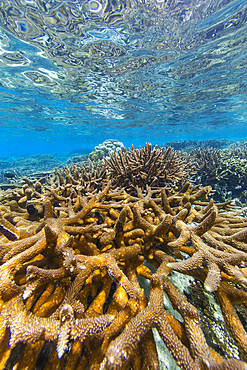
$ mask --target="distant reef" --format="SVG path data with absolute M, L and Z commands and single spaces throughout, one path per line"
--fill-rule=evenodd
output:
M 24 176 L 38 172 L 47 171 L 52 171 L 56 167 L 62 166 L 62 161 L 50 154 L 38 154 L 28 157 L 21 157 L 16 159 L 12 161 L 0 161 L 0 182 L 7 182 L 11 179 L 15 179 L 20 178 Z
M 210 185 L 215 191 L 214 198 L 218 201 L 226 201 L 235 198 L 242 203 L 246 203 L 247 195 L 247 141 L 234 142 L 225 149 L 218 149 L 210 147 L 208 148 L 197 148 L 188 153 L 194 158 L 198 165 L 197 172 L 193 175 L 192 180 L 199 182 L 205 185 Z
M 82 172 L 82 168 L 110 173 L 115 183 L 128 185 L 134 190 L 138 182 L 144 185 L 155 184 L 162 187 L 166 182 L 173 183 L 182 182 L 186 179 L 207 186 L 212 186 L 215 192 L 214 199 L 221 202 L 233 199 L 242 204 L 246 204 L 247 194 L 247 140 L 238 141 L 210 139 L 201 141 L 195 140 L 188 140 L 169 142 L 155 147 L 147 143 L 145 148 L 126 148 L 123 143 L 115 139 L 108 139 L 94 147 L 93 151 L 87 154 L 77 150 L 63 155 L 39 154 L 28 157 L 23 157 L 13 160 L 6 157 L 0 160 L 0 185 L 3 190 L 21 181 L 23 177 L 35 174 L 42 179 L 49 172 L 53 173 L 55 168 L 62 168 L 68 166 L 77 166 Z M 155 157 L 157 161 L 152 161 Z M 152 154 L 152 158 L 148 157 Z
M 200 140 L 202 141 L 196 140 L 190 140 L 172 141 L 168 141 L 163 145 L 160 147 L 168 147 L 170 146 L 176 150 L 182 150 L 189 151 L 198 148 L 206 148 L 210 147 L 213 148 L 222 149 L 227 147 L 233 143 L 233 141 L 226 139 L 219 140 L 217 139 L 209 139 L 207 140 Z
M 32 170 L 32 171 L 41 170 L 50 170 L 55 167 L 60 165 L 62 163 L 56 157 L 50 154 L 46 154 L 42 155 L 43 154 L 36 154 L 38 155 L 33 155 L 29 157 L 23 157 L 16 159 L 13 163 L 13 168 L 17 168 L 21 169 L 25 171 Z

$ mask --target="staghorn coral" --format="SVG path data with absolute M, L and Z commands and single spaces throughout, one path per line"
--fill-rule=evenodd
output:
M 222 166 L 222 158 L 220 149 L 213 148 L 197 148 L 190 152 L 191 157 L 194 157 L 198 164 L 196 175 L 201 183 L 209 185 L 218 180 L 224 176 Z
M 187 181 L 181 189 L 147 188 L 145 193 L 138 187 L 134 196 L 106 181 L 102 181 L 102 191 L 95 189 L 93 182 L 89 182 L 86 191 L 81 179 L 76 179 L 65 169 L 64 175 L 56 173 L 52 186 L 40 184 L 39 191 L 33 191 L 44 211 L 30 215 L 27 210 L 28 201 L 13 209 L 12 197 L 3 197 L 1 203 L 0 273 L 1 311 L 0 322 L 0 366 L 4 369 L 11 365 L 14 355 L 18 353 L 15 366 L 19 368 L 35 369 L 40 358 L 46 358 L 44 368 L 89 369 L 159 369 L 159 361 L 151 328 L 156 328 L 163 341 L 181 369 L 245 369 L 247 335 L 234 307 L 241 306 L 242 311 L 246 311 L 247 295 L 245 291 L 247 283 L 246 261 L 247 257 L 247 220 L 241 216 L 241 212 L 229 202 L 216 204 L 210 199 L 211 187 L 192 186 Z M 216 295 L 226 324 L 239 351 L 235 358 L 225 359 L 208 345 L 202 329 L 198 310 L 177 287 L 175 281 L 171 279 L 174 270 L 201 281 L 207 294 Z M 138 280 L 141 276 L 150 282 L 150 295 L 146 295 Z M 164 291 L 177 315 L 170 314 L 165 308 L 163 300 Z M 154 272 L 146 266 L 146 262 L 154 266 Z M 21 353 L 17 352 L 19 343 L 23 344 Z M 29 183 L 31 189 L 38 187 Z
M 223 201 L 237 197 L 242 202 L 246 202 L 247 180 L 246 174 L 247 166 L 247 156 L 246 141 L 241 142 L 236 142 L 227 148 L 222 150 L 211 148 L 198 148 L 190 152 L 190 156 L 198 163 L 198 168 L 196 173 L 190 178 L 195 181 L 203 183 L 205 185 L 211 185 L 216 191 L 215 196 L 215 200 L 219 201 Z
M 137 186 L 138 186 L 145 190 L 146 185 L 153 186 L 163 186 L 168 184 L 181 183 L 195 169 L 195 163 L 191 161 L 181 153 L 172 149 L 171 147 L 164 149 L 158 148 L 146 143 L 144 148 L 135 149 L 133 146 L 128 150 L 124 147 L 122 151 L 111 153 L 109 159 L 104 158 L 106 168 L 110 171 L 110 176 L 115 184 L 120 185 L 125 187 L 127 191 L 133 190 Z
M 48 198 L 55 202 L 67 201 L 67 198 L 75 198 L 79 194 L 83 195 L 89 191 L 99 190 L 102 189 L 102 184 L 107 180 L 106 171 L 105 169 L 90 161 L 83 164 L 75 164 L 61 169 L 46 173 L 41 173 L 30 175 L 32 176 L 22 178 L 17 188 L 8 188 L 7 191 L 3 192 L 0 198 L 2 201 L 2 207 L 7 202 L 12 212 L 12 214 L 8 216 L 13 218 L 14 212 L 21 213 L 23 218 L 29 218 L 30 216 L 34 219 L 43 216 L 44 206 L 44 200 Z M 80 199 L 80 203 L 83 203 L 81 196 Z M 56 191 L 52 190 L 56 187 Z
M 247 157 L 247 140 L 239 140 L 241 141 L 237 141 L 233 143 L 232 143 L 229 149 L 230 149 L 232 154 L 236 157 L 238 157 L 242 159 L 246 159 Z

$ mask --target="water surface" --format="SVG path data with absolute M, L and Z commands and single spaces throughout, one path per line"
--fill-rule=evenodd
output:
M 0 0 L 0 156 L 15 156 L 43 153 L 60 153 L 80 149 L 89 149 L 109 138 L 118 139 L 126 145 L 144 145 L 146 141 L 161 145 L 167 141 L 190 139 L 246 139 L 247 101 L 246 97 L 247 85 L 247 1 L 207 0 L 122 0 L 61 1 L 51 0 Z

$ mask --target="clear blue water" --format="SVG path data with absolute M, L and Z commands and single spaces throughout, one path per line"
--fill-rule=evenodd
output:
M 0 158 L 24 156 L 35 154 L 72 152 L 78 150 L 92 150 L 94 146 L 109 138 L 118 139 L 126 145 L 143 146 L 147 141 L 153 144 L 163 144 L 167 141 L 191 139 L 246 139 L 247 107 L 247 1 L 207 0 L 93 0 L 89 1 L 23 0 L 0 0 Z

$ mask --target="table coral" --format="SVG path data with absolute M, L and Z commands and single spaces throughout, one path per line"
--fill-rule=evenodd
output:
M 72 175 L 67 169 L 62 176 L 60 172 L 47 184 L 38 184 L 34 181 L 19 189 L 7 191 L 1 200 L 0 237 L 0 290 L 1 294 L 0 305 L 0 368 L 35 369 L 43 360 L 45 369 L 153 369 L 159 369 L 159 361 L 152 329 L 156 328 L 164 343 L 180 368 L 185 370 L 192 369 L 246 369 L 247 335 L 237 307 L 241 307 L 243 313 L 246 309 L 247 265 L 247 221 L 231 202 L 216 204 L 210 199 L 211 187 L 193 186 L 188 182 L 179 188 L 137 188 L 134 195 L 104 179 L 95 186 L 95 181 L 85 183 L 76 170 Z M 218 342 L 218 352 L 208 344 L 201 324 L 200 315 L 190 298 L 180 291 L 171 277 L 175 270 L 201 282 L 206 292 L 216 298 L 229 331 L 239 350 L 239 354 L 234 358 L 224 358 Z M 164 307 L 164 292 L 178 315 L 170 314 Z M 150 294 L 145 294 L 140 277 L 150 283 Z M 32 205 L 38 212 L 27 211 Z M 29 194 L 25 201 L 20 201 L 24 195 Z M 149 268 L 147 262 L 154 267 Z

